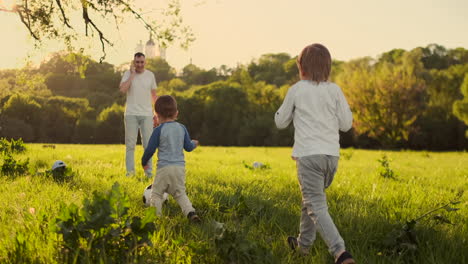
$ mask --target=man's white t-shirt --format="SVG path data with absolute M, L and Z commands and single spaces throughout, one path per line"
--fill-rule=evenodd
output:
M 153 116 L 152 99 L 151 90 L 155 90 L 157 88 L 156 81 L 154 74 L 150 71 L 145 69 L 143 73 L 137 73 L 133 80 L 127 93 L 125 115 L 152 116 Z M 122 83 L 128 80 L 130 76 L 130 71 L 126 71 L 123 76 L 121 82 Z

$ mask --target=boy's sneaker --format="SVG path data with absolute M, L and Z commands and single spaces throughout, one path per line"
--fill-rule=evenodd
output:
M 300 247 L 299 242 L 298 244 L 297 238 L 293 237 L 288 237 L 287 240 L 287 242 L 292 251 L 296 251 L 294 252 L 298 251 L 303 255 L 308 255 L 309 253 L 309 248 L 304 248 Z
M 287 240 L 287 242 L 289 246 L 291 249 L 291 250 L 295 251 L 299 245 L 298 246 L 298 242 L 296 238 L 294 237 L 288 237 Z
M 195 213 L 197 212 L 191 211 L 193 212 L 189 212 L 187 216 L 187 217 L 189 220 L 190 221 L 194 223 L 198 223 L 202 221 L 201 220 L 200 217 Z
M 343 251 L 337 259 L 336 258 L 335 264 L 354 264 L 356 263 L 353 258 L 351 254 L 349 252 L 345 251 L 344 252 Z

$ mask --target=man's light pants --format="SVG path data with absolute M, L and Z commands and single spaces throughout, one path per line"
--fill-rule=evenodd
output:
M 126 164 L 127 176 L 135 174 L 135 157 L 134 157 L 136 142 L 137 144 L 138 131 L 140 131 L 141 138 L 144 150 L 146 149 L 148 142 L 153 131 L 153 116 L 146 116 L 124 115 L 125 127 L 125 134 L 126 156 Z M 145 171 L 146 177 L 152 177 L 152 158 L 148 162 L 149 168 Z M 141 162 L 141 157 L 139 157 L 138 162 L 139 166 Z

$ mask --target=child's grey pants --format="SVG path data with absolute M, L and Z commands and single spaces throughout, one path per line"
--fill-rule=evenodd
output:
M 152 190 L 150 204 L 156 207 L 158 216 L 162 212 L 163 194 L 166 192 L 171 195 L 172 195 L 183 211 L 184 215 L 186 215 L 190 212 L 195 211 L 186 193 L 185 180 L 185 166 L 166 166 L 158 169 L 152 186 Z
M 301 248 L 307 249 L 312 245 L 316 237 L 317 230 L 328 246 L 330 253 L 334 256 L 345 249 L 344 242 L 328 212 L 325 190 L 332 182 L 337 169 L 339 157 L 324 155 L 311 155 L 309 156 L 301 157 L 297 159 L 298 178 L 302 195 L 302 211 L 300 225 L 300 233 L 298 237 L 298 242 Z

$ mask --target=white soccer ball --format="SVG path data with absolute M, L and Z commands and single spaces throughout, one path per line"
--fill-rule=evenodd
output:
M 63 161 L 59 160 L 58 160 L 56 161 L 55 161 L 52 167 L 52 170 L 54 170 L 58 168 L 65 167 L 66 167 L 66 165 Z
M 151 184 L 145 188 L 143 195 L 143 203 L 148 206 L 150 206 L 151 195 L 152 189 L 152 184 Z M 163 202 L 167 201 L 168 197 L 168 193 L 164 193 L 163 196 Z

